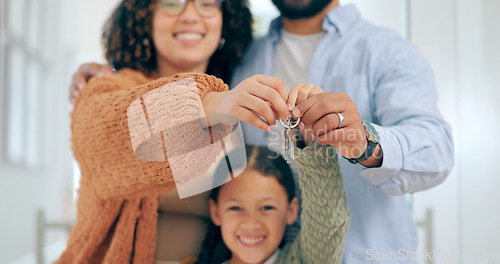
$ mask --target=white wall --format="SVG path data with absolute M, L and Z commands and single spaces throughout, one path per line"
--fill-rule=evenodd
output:
M 76 55 L 75 66 L 85 62 L 94 62 L 104 63 L 103 52 L 101 45 L 101 37 L 103 25 L 110 15 L 115 6 L 121 1 L 117 0 L 108 0 L 104 1 L 100 0 L 74 0 L 76 4 L 77 30 L 74 32 L 78 33 L 73 37 L 76 41 L 75 52 Z
M 407 0 L 379 0 L 375 1 L 371 0 L 339 0 L 340 5 L 355 4 L 358 8 L 363 18 L 377 25 L 386 27 L 398 32 L 401 36 L 405 37 L 409 34 L 407 20 Z
M 71 3 L 53 0 L 47 0 L 44 5 L 39 7 L 42 12 L 48 11 L 43 16 L 43 23 L 48 26 L 44 32 L 45 36 L 40 42 L 36 43 L 44 53 L 39 55 L 46 64 L 44 79 L 39 83 L 34 83 L 39 89 L 36 93 L 27 95 L 27 102 L 39 102 L 38 115 L 40 125 L 35 132 L 38 142 L 28 141 L 40 148 L 29 147 L 27 156 L 35 157 L 36 162 L 12 164 L 4 161 L 0 162 L 0 210 L 2 214 L 0 221 L 0 263 L 8 263 L 30 253 L 34 252 L 36 237 L 36 210 L 41 209 L 45 210 L 47 217 L 51 219 L 61 219 L 70 214 L 71 208 L 71 192 L 72 178 L 65 177 L 71 172 L 70 161 L 68 117 L 67 93 L 63 92 L 67 88 L 68 78 L 59 78 L 68 70 L 65 58 L 67 47 L 64 37 L 65 30 L 60 22 L 62 10 L 67 10 Z M 60 238 L 60 233 L 55 232 L 47 236 L 47 242 L 55 241 Z M 32 118 L 33 113 L 28 113 L 26 118 Z M 64 25 L 72 24 L 69 19 Z
M 250 5 L 254 21 L 254 32 L 256 36 L 261 36 L 265 34 L 268 30 L 270 22 L 275 18 L 279 16 L 279 13 L 270 0 L 250 0 Z
M 411 10 L 411 40 L 418 45 L 424 57 L 429 61 L 434 72 L 438 94 L 438 102 L 440 110 L 444 117 L 452 126 L 455 140 L 457 131 L 456 108 L 456 66 L 455 56 L 456 52 L 455 35 L 455 13 L 453 0 L 444 0 L 438 1 L 423 0 L 419 1 L 412 1 Z M 444 257 L 444 253 L 452 255 L 459 251 L 458 241 L 459 237 L 459 181 L 456 167 L 443 183 L 434 188 L 414 195 L 414 212 L 416 219 L 424 219 L 426 210 L 432 209 L 434 218 L 432 223 L 433 229 L 433 248 L 427 250 L 432 250 L 434 263 L 457 263 L 456 257 Z M 421 236 L 420 251 L 425 251 L 425 237 Z
M 500 18 L 498 14 L 500 7 L 500 2 L 496 0 L 485 0 L 473 1 L 457 0 L 457 29 L 458 50 L 457 54 L 458 78 L 458 108 L 459 124 L 457 128 L 460 132 L 457 140 L 460 150 L 457 159 L 457 169 L 460 175 L 461 213 L 461 247 L 465 256 L 465 263 L 500 263 L 500 212 L 498 204 L 500 200 L 498 166 L 500 120 L 498 116 L 500 112 L 500 29 Z
M 40 149 L 29 148 L 29 151 L 37 152 L 40 160 L 35 166 L 29 167 L 22 164 L 12 164 L 0 161 L 0 210 L 3 214 L 0 218 L 0 263 L 35 263 L 36 221 L 36 210 L 44 209 L 48 221 L 73 221 L 75 213 L 73 202 L 73 159 L 70 145 L 69 114 L 71 110 L 68 93 L 71 76 L 81 62 L 96 61 L 103 61 L 100 43 L 100 32 L 105 19 L 110 13 L 112 8 L 117 1 L 73 0 L 45 0 L 45 5 L 41 6 L 46 27 L 44 42 L 37 44 L 42 46 L 44 60 L 47 64 L 44 82 L 38 84 L 40 89 L 36 95 L 28 94 L 27 102 L 42 100 L 40 127 L 37 132 L 40 136 Z M 62 250 L 61 242 L 67 238 L 64 231 L 48 231 L 45 242 L 49 245 L 54 244 L 57 250 Z M 61 252 L 47 252 L 48 262 L 53 261 Z

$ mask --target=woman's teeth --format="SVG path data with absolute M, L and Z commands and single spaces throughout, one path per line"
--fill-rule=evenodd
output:
M 198 33 L 181 33 L 176 35 L 177 39 L 182 40 L 197 40 L 202 38 L 202 34 Z

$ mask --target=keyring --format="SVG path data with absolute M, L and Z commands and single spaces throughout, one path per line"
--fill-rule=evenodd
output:
M 292 129 L 298 126 L 299 123 L 301 119 L 300 117 L 296 120 L 295 121 L 295 123 L 291 124 L 289 124 L 293 121 L 290 121 L 295 119 L 292 118 L 290 118 L 287 125 L 285 125 L 285 124 L 281 119 L 280 117 L 279 120 L 285 129 Z

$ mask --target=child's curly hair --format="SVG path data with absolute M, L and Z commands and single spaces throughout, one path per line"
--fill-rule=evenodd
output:
M 158 0 L 123 0 L 116 8 L 104 27 L 102 38 L 106 60 L 117 70 L 124 68 L 130 68 L 141 71 L 149 72 L 157 68 L 156 52 L 152 38 L 152 20 L 154 11 L 158 4 Z M 221 0 L 221 6 L 223 18 L 222 36 L 225 40 L 225 45 L 211 56 L 206 73 L 222 79 L 225 83 L 229 83 L 233 71 L 252 41 L 252 17 L 246 0 Z

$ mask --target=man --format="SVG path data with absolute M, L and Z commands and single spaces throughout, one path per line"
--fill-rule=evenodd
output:
M 265 74 L 282 78 L 289 89 L 298 83 L 310 83 L 326 91 L 299 102 L 297 109 L 292 112 L 294 117 L 302 116 L 302 126 L 312 129 L 317 141 L 322 144 L 335 145 L 341 155 L 357 164 L 352 164 L 346 159 L 340 160 L 351 218 L 351 223 L 345 242 L 344 263 L 389 263 L 416 262 L 411 253 L 417 251 L 417 235 L 410 209 L 404 195 L 431 188 L 445 180 L 453 165 L 453 146 L 450 128 L 442 118 L 437 108 L 436 92 L 430 67 L 418 52 L 416 47 L 389 30 L 375 26 L 361 19 L 359 12 L 353 5 L 339 6 L 338 0 L 272 0 L 281 13 L 281 17 L 273 21 L 267 35 L 255 41 L 244 57 L 242 66 L 237 69 L 233 77 L 231 87 L 253 74 Z M 246 144 L 280 144 L 282 131 L 267 134 L 243 123 Z
M 272 0 L 282 14 L 271 25 L 267 35 L 255 41 L 246 54 L 242 64 L 233 75 L 231 88 L 253 74 L 272 75 L 283 79 L 288 88 L 294 87 L 290 93 L 289 102 L 298 102 L 290 107 L 295 118 L 301 117 L 301 128 L 310 129 L 319 143 L 335 145 L 342 156 L 340 160 L 351 218 L 349 231 L 346 237 L 344 253 L 344 263 L 413 263 L 417 245 L 417 235 L 410 209 L 404 195 L 430 188 L 444 181 L 453 166 L 453 147 L 450 128 L 439 114 L 433 77 L 429 65 L 421 56 L 415 46 L 389 30 L 375 26 L 362 19 L 354 5 L 339 6 L 338 0 Z M 270 134 L 246 124 L 243 125 L 246 144 L 266 144 L 280 148 L 284 141 L 279 125 L 274 127 Z M 85 65 L 75 75 L 72 96 L 77 93 L 76 83 L 81 82 L 100 67 L 95 65 Z M 297 92 L 296 83 L 309 83 L 325 92 L 307 94 L 307 88 Z

